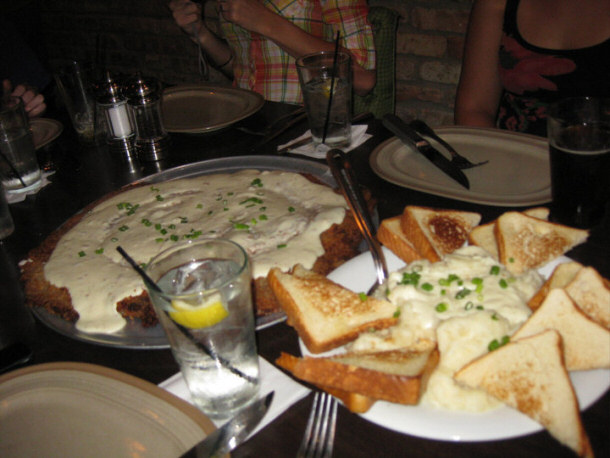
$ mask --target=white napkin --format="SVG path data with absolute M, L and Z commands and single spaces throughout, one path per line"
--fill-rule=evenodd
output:
M 263 358 L 259 357 L 261 384 L 260 391 L 261 395 L 266 395 L 271 391 L 275 391 L 274 397 L 268 411 L 262 421 L 250 435 L 251 436 L 255 434 L 271 422 L 293 404 L 307 395 L 310 390 L 296 382 L 275 367 Z M 160 387 L 190 403 L 193 404 L 187 385 L 181 373 L 180 372 L 159 384 Z M 216 426 L 220 426 L 221 422 Z
M 319 159 L 324 159 L 328 150 L 332 149 L 326 145 L 322 144 L 316 147 L 313 143 L 309 143 L 309 144 L 298 147 L 289 151 L 292 154 L 297 154 Z M 352 125 L 351 135 L 352 137 L 350 145 L 347 147 L 342 147 L 341 149 L 346 152 L 350 151 L 363 143 L 371 137 L 371 135 L 366 133 L 368 126 L 364 124 L 362 125 Z M 311 131 L 309 130 L 299 137 L 283 145 L 278 146 L 278 150 L 288 146 L 306 137 L 311 137 Z
M 47 178 L 56 172 L 54 171 L 42 171 L 42 177 L 40 186 L 38 186 L 26 192 L 18 193 L 9 193 L 5 191 L 5 196 L 9 204 L 20 202 L 25 200 L 26 196 L 37 193 L 41 189 L 51 182 Z

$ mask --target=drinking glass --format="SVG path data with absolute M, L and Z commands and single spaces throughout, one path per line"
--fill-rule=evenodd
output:
M 81 139 L 85 141 L 93 141 L 95 136 L 96 104 L 91 89 L 93 76 L 90 68 L 76 61 L 72 61 L 71 63 L 63 67 L 54 75 L 60 94 L 75 130 Z
M 551 218 L 558 222 L 580 228 L 589 228 L 600 222 L 610 199 L 610 99 L 604 99 L 588 97 L 576 97 L 562 100 L 550 107 L 547 120 L 547 127 L 550 155 L 552 195 L 553 200 Z
M 8 97 L 0 100 L 0 176 L 2 184 L 8 193 L 17 193 L 28 192 L 41 186 L 42 180 L 41 170 L 38 163 L 33 140 L 23 102 L 20 97 Z
M 4 239 L 13 233 L 14 229 L 14 224 L 8 205 L 2 184 L 0 182 L 0 240 Z
M 251 296 L 251 273 L 250 260 L 242 247 L 232 241 L 221 239 L 203 239 L 178 243 L 154 257 L 146 267 L 146 272 L 160 289 L 150 284 L 146 285 L 156 312 L 168 338 L 174 356 L 179 364 L 195 404 L 214 421 L 221 422 L 231 417 L 239 410 L 257 398 L 260 385 L 258 356 L 255 343 L 254 318 Z
M 318 145 L 324 143 L 330 147 L 341 147 L 349 146 L 351 139 L 351 111 L 352 87 L 351 60 L 349 54 L 342 52 L 337 53 L 336 60 L 334 52 L 317 52 L 297 59 L 296 64 L 302 93 L 314 144 Z M 325 140 L 324 131 L 328 116 L 328 121 Z

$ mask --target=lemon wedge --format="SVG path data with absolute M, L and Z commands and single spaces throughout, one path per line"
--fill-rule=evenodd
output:
M 177 323 L 188 328 L 193 329 L 208 327 L 212 326 L 222 321 L 228 316 L 228 312 L 219 295 L 199 305 L 193 305 L 181 300 L 172 300 L 171 304 L 173 310 L 168 313 L 171 319 Z
M 322 92 L 323 92 L 325 97 L 328 98 L 330 97 L 331 89 L 331 80 L 329 79 L 324 82 L 322 86 Z

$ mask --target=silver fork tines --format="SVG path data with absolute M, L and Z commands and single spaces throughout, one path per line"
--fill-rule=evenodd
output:
M 333 450 L 337 409 L 337 403 L 334 397 L 325 392 L 316 392 L 311 411 L 301 445 L 297 453 L 297 458 L 331 458 Z

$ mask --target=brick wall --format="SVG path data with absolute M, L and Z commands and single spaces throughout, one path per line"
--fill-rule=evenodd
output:
M 114 71 L 131 74 L 137 71 L 154 76 L 172 84 L 200 81 L 196 47 L 175 24 L 167 7 L 168 0 L 50 0 L 41 3 L 42 33 L 50 65 L 54 68 L 70 59 L 95 60 L 97 43 L 105 43 L 107 66 Z M 370 0 L 370 5 L 386 6 L 397 11 L 401 16 L 397 33 L 397 62 L 396 69 L 397 91 L 397 114 L 404 116 L 418 116 L 433 125 L 453 124 L 453 105 L 460 68 L 464 35 L 472 0 Z M 211 80 L 224 85 L 227 81 L 217 72 L 212 71 Z M 208 4 L 208 15 L 214 15 Z

